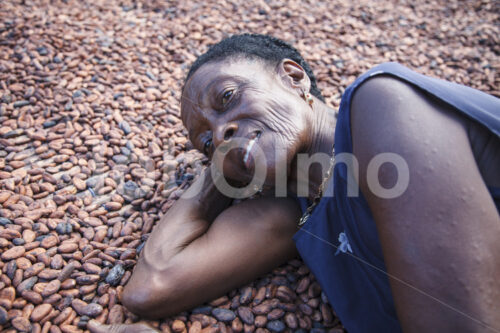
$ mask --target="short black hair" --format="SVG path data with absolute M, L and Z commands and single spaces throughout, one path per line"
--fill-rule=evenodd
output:
M 273 36 L 258 34 L 246 34 L 233 35 L 211 46 L 207 52 L 198 57 L 191 67 L 186 78 L 185 83 L 194 73 L 194 72 L 207 62 L 221 60 L 234 56 L 240 55 L 250 58 L 259 58 L 272 64 L 277 64 L 282 60 L 286 58 L 293 60 L 303 68 L 311 81 L 310 93 L 324 102 L 323 96 L 317 87 L 316 79 L 310 67 L 297 50 L 289 44 Z

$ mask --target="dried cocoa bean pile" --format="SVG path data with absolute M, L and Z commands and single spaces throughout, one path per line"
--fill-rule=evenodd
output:
M 0 331 L 5 332 L 84 332 L 88 321 L 93 318 L 104 323 L 130 323 L 140 320 L 120 304 L 121 293 L 130 276 L 138 255 L 153 226 L 200 171 L 206 160 L 192 148 L 179 117 L 180 90 L 189 65 L 211 44 L 234 33 L 253 32 L 272 34 L 296 46 L 313 68 L 327 102 L 337 108 L 344 89 L 361 73 L 380 62 L 397 61 L 422 73 L 465 84 L 500 97 L 499 24 L 500 1 L 354 1 L 212 1 L 124 1 L 110 0 L 80 1 L 20 1 L 2 0 L 0 4 Z M 298 258 L 257 280 L 207 304 L 164 320 L 148 322 L 164 332 L 274 332 L 291 331 L 344 332 L 313 275 Z

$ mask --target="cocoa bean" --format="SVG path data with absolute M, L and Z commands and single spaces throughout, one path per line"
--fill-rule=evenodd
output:
M 30 332 L 32 327 L 28 319 L 27 319 L 23 317 L 14 317 L 11 322 L 13 327 L 19 332 Z
M 9 318 L 7 311 L 1 305 L 0 308 L 0 325 L 4 325 L 8 322 Z
M 37 306 L 36 306 L 31 314 L 30 319 L 35 322 L 38 322 L 51 312 L 52 308 L 53 307 L 49 304 L 41 304 Z
M 253 305 L 257 305 L 261 303 L 264 300 L 266 291 L 266 287 L 260 287 L 257 292 L 256 296 L 254 298 L 252 303 Z
M 14 279 L 15 274 L 18 268 L 17 261 L 18 260 L 16 260 L 10 261 L 6 266 L 6 267 L 5 271 L 7 275 L 11 280 Z
M 122 208 L 122 204 L 118 202 L 115 202 L 111 201 L 105 204 L 105 206 L 106 210 L 110 211 L 114 211 L 119 210 Z
M 282 321 L 274 320 L 267 323 L 266 328 L 270 330 L 272 332 L 281 332 L 285 330 L 286 328 L 285 324 Z
M 124 315 L 123 310 L 121 305 L 116 304 L 110 309 L 107 321 L 108 324 L 119 324 L 123 323 L 124 319 Z
M 71 253 L 77 250 L 78 248 L 78 244 L 74 243 L 64 243 L 60 245 L 59 244 L 58 251 L 60 253 Z
M 101 272 L 101 268 L 97 265 L 93 264 L 89 262 L 86 262 L 86 263 L 82 265 L 83 270 L 84 270 L 89 274 L 94 274 L 99 275 Z
M 38 280 L 38 276 L 34 276 L 27 279 L 26 279 L 19 284 L 16 289 L 18 293 L 22 294 L 23 292 L 23 291 L 31 289 L 35 284 Z
M 6 261 L 18 258 L 25 254 L 25 248 L 22 246 L 14 246 L 6 251 L 1 255 L 1 259 Z
M 240 304 L 247 304 L 251 301 L 253 289 L 250 287 L 246 287 L 241 290 L 241 294 L 239 300 Z
M 287 313 L 285 316 L 285 321 L 288 327 L 292 329 L 296 329 L 298 326 L 298 321 L 296 315 L 293 313 Z
M 63 297 L 59 294 L 52 294 L 44 300 L 44 303 L 46 303 L 54 305 L 60 304 L 59 303 L 62 298 Z
M 68 265 L 64 266 L 59 275 L 58 278 L 61 282 L 63 282 L 69 277 L 70 277 L 75 268 L 75 267 L 74 263 L 69 263 Z
M 76 283 L 79 285 L 87 285 L 92 284 L 96 282 L 100 279 L 99 275 L 91 274 L 87 275 L 79 276 L 76 278 Z
M 172 324 L 172 328 L 173 332 L 180 333 L 185 332 L 186 328 L 184 322 L 183 322 L 180 320 L 174 320 L 174 322 Z
M 263 303 L 261 304 L 256 306 L 252 308 L 252 310 L 255 314 L 260 315 L 267 315 L 272 309 L 272 305 L 269 303 Z
M 73 226 L 69 223 L 68 223 L 63 222 L 58 224 L 55 230 L 59 235 L 70 234 L 73 230 Z
M 16 290 L 12 287 L 8 287 L 1 290 L 0 291 L 0 299 L 3 301 L 9 303 L 7 304 L 12 304 L 12 302 L 14 302 L 16 295 Z
M 81 331 L 77 326 L 71 325 L 61 325 L 60 332 L 65 333 L 80 333 Z
M 53 280 L 47 284 L 42 292 L 42 296 L 45 297 L 51 296 L 53 294 L 59 291 L 61 284 L 61 282 L 60 281 L 56 279 L 57 280 Z
M 19 238 L 21 235 L 18 230 L 10 229 L 0 230 L 0 237 L 4 238 L 8 240 L 12 240 L 16 238 Z M 8 220 L 9 222 L 10 224 L 10 220 Z M 5 220 L 7 220 L 6 218 Z
M 243 324 L 240 319 L 241 318 L 235 318 L 231 324 L 231 328 L 233 331 L 234 332 L 242 332 L 243 330 Z
M 43 300 L 42 296 L 38 293 L 30 290 L 26 290 L 21 293 L 23 298 L 36 305 L 41 304 Z
M 47 280 L 51 280 L 57 278 L 60 274 L 61 271 L 60 270 L 48 269 L 47 268 L 43 270 L 37 275 L 42 279 Z
M 96 317 L 100 314 L 102 313 L 103 309 L 101 305 L 94 303 L 88 304 L 82 300 L 76 299 L 72 301 L 72 306 L 75 311 L 81 316 Z
M 23 231 L 22 236 L 26 243 L 29 243 L 34 241 L 36 237 L 36 233 L 31 230 L 27 229 Z
M 202 325 L 199 321 L 194 321 L 189 329 L 188 333 L 198 333 L 202 332 Z
M 65 279 L 61 284 L 60 288 L 63 289 L 70 289 L 75 287 L 76 285 L 76 280 L 72 279 Z M 60 278 L 59 280 L 61 281 Z
M 33 265 L 25 270 L 24 274 L 24 278 L 30 278 L 30 277 L 38 275 L 45 267 L 45 264 L 43 263 L 37 263 Z
M 43 248 L 48 249 L 57 245 L 58 244 L 58 240 L 56 236 L 51 235 L 46 237 L 41 241 L 41 244 L 40 244 Z
M 272 321 L 279 319 L 285 314 L 284 310 L 280 309 L 281 308 L 277 308 L 275 309 L 274 309 L 270 312 L 267 314 L 267 318 Z
M 216 308 L 212 310 L 212 313 L 219 321 L 228 322 L 232 321 L 235 317 L 235 315 L 233 311 L 226 309 L 220 308 Z
M 331 310 L 329 306 L 323 303 L 323 304 L 320 305 L 321 314 L 324 321 L 327 325 L 331 324 L 333 321 L 333 315 Z
M 299 308 L 304 314 L 308 316 L 312 315 L 313 311 L 311 307 L 305 303 L 301 303 L 300 305 L 299 303 Z
M 237 311 L 238 311 L 238 315 L 245 324 L 252 325 L 254 324 L 254 315 L 251 309 L 247 307 L 239 307 Z
M 307 290 L 307 287 L 308 289 L 310 283 L 310 279 L 307 277 L 303 277 L 299 282 L 296 288 L 296 292 L 300 294 Z
M 118 264 L 117 263 L 110 271 L 106 277 L 106 283 L 108 283 L 112 286 L 114 286 L 118 285 L 125 272 L 125 271 L 122 265 Z
M 255 317 L 255 321 L 254 322 L 256 327 L 262 328 L 266 326 L 267 322 L 268 321 L 266 316 L 262 315 L 259 315 Z
M 57 254 L 53 256 L 50 262 L 50 265 L 52 269 L 54 269 L 58 270 L 62 268 L 64 264 L 64 261 L 61 255 L 59 254 Z
M 53 319 L 53 323 L 57 325 L 58 325 L 66 320 L 70 315 L 73 310 L 69 307 L 68 307 L 61 311 L 61 312 L 58 316 Z
M 276 292 L 276 297 L 280 300 L 284 302 L 290 302 L 294 301 L 295 297 L 295 293 L 289 288 L 286 286 L 283 285 L 279 286 Z

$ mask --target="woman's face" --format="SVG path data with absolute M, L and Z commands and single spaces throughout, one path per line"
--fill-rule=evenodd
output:
M 311 109 L 300 96 L 300 92 L 281 62 L 276 69 L 258 60 L 232 59 L 205 64 L 196 71 L 185 84 L 181 102 L 181 113 L 184 124 L 188 130 L 190 139 L 195 147 L 211 158 L 217 148 L 230 144 L 232 149 L 228 151 L 223 163 L 223 171 L 226 178 L 246 184 L 252 179 L 256 163 L 265 163 L 266 172 L 265 185 L 272 186 L 274 182 L 276 171 L 284 172 L 284 166 L 289 170 L 292 159 L 302 149 L 308 133 L 308 125 Z M 262 155 L 257 154 L 260 147 Z

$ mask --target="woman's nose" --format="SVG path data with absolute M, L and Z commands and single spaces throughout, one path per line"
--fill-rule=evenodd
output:
M 238 126 L 234 123 L 228 123 L 230 124 L 226 124 L 219 129 L 215 134 L 214 139 L 216 145 L 218 145 L 222 143 L 227 142 L 235 135 L 238 129 Z

